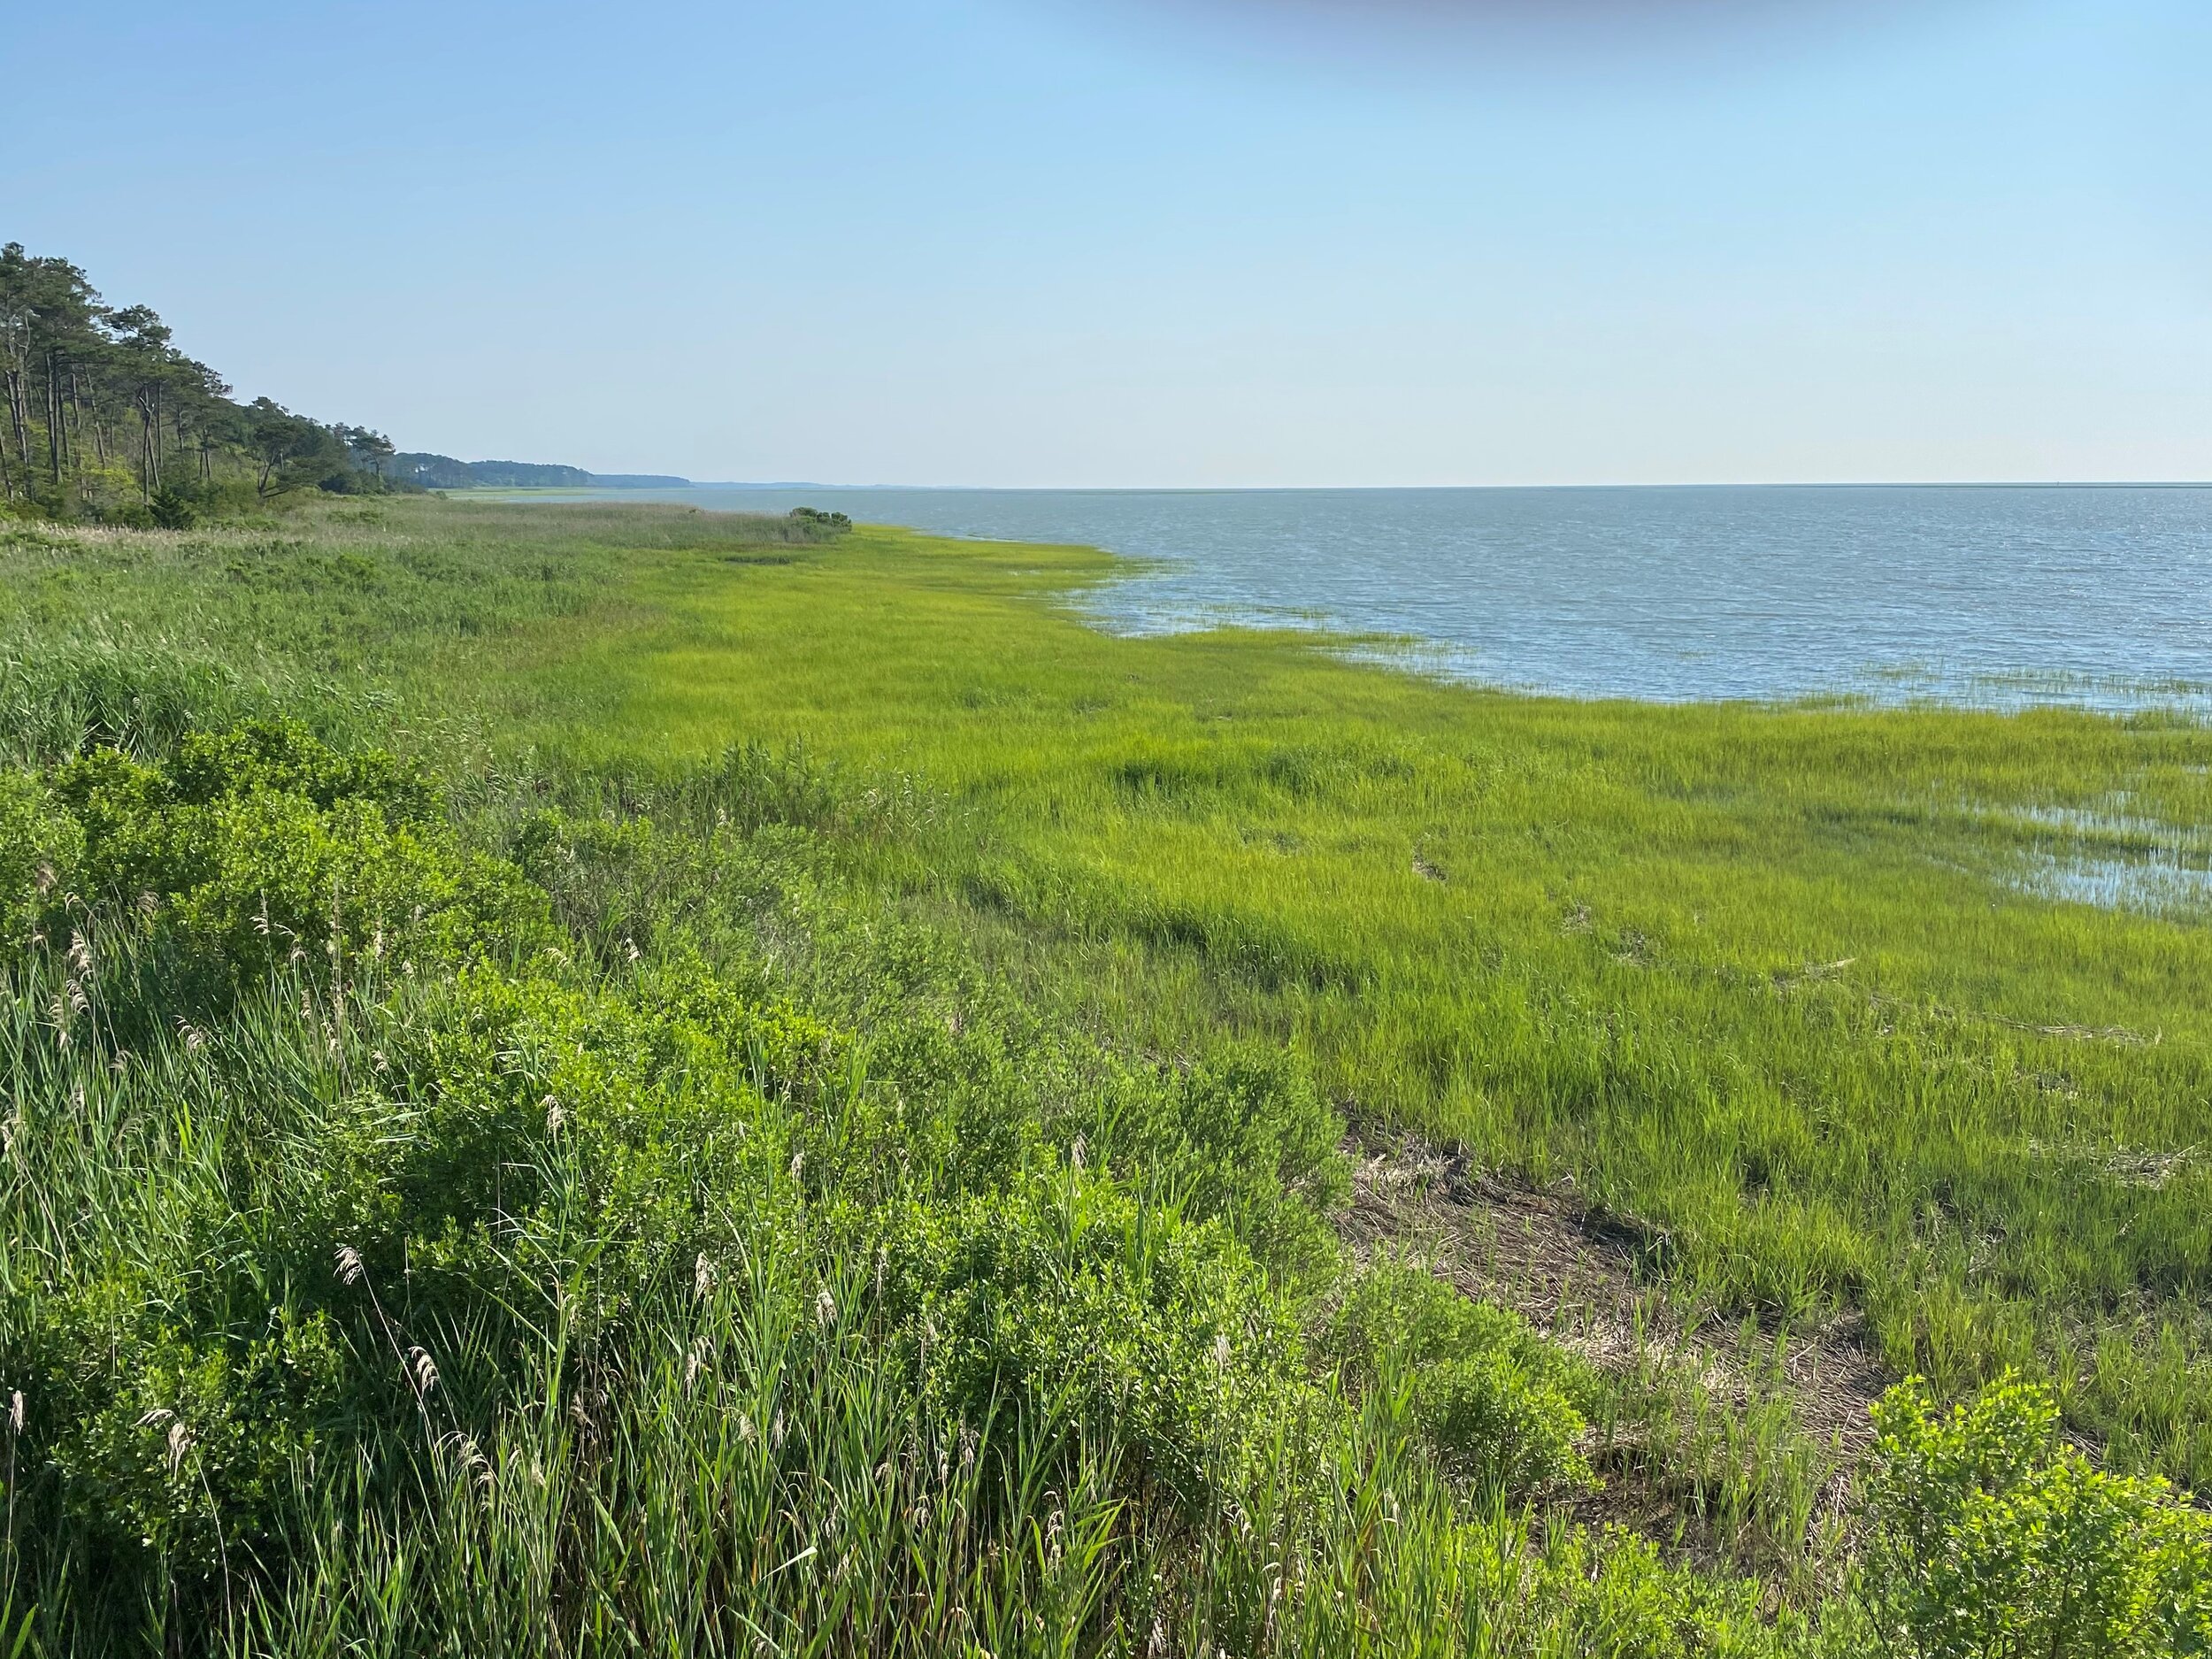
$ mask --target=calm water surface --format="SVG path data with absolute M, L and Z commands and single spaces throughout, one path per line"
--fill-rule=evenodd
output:
M 1885 701 L 1931 697 L 1982 703 L 2183 703 L 2212 711 L 2212 488 L 1793 488 L 1146 492 L 724 488 L 611 493 L 626 499 L 680 500 L 711 509 L 781 511 L 804 503 L 954 535 L 1094 545 L 1148 563 L 1085 601 L 1098 623 L 1118 631 L 1158 634 L 1238 621 L 1397 636 L 1417 642 L 1415 659 L 1435 671 L 1509 687 L 1667 701 L 1860 695 Z

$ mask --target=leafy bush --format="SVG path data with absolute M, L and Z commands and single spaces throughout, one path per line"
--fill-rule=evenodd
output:
M 998 1402 L 1034 1405 L 1094 1425 L 1122 1448 L 1127 1478 L 1166 1486 L 1191 1502 L 1235 1479 L 1251 1454 L 1278 1429 L 1294 1375 L 1296 1334 L 1248 1256 L 1219 1223 L 1191 1223 L 1146 1207 L 1114 1181 L 1071 1170 L 952 1206 L 915 1211 L 885 1238 L 894 1294 L 929 1398 L 971 1423 L 986 1417 Z
M 1940 1412 L 1918 1379 L 1897 1386 L 1874 1408 L 1878 1440 L 1865 1495 L 1871 1524 L 1865 1579 L 1887 1649 L 1919 1659 L 2002 1659 L 2031 1655 L 2055 1659 L 2117 1659 L 2212 1653 L 2212 1516 L 2180 1505 L 2162 1479 L 2116 1477 L 2096 1470 L 2079 1450 L 2058 1440 L 2059 1413 L 2048 1389 L 2009 1374 L 1962 1403 Z
M 147 530 L 161 527 L 151 506 L 139 501 L 126 501 L 101 510 L 97 515 L 98 521 L 111 527 Z
M 149 507 L 158 527 L 186 530 L 204 522 L 235 520 L 252 512 L 258 504 L 251 480 L 234 475 L 221 474 L 211 479 L 186 479 L 169 481 L 154 493 Z
M 1578 1364 L 1545 1340 L 1516 1312 L 1463 1296 L 1417 1265 L 1385 1259 L 1356 1279 L 1334 1316 L 1325 1346 L 1356 1383 L 1402 1397 L 1408 1414 L 1445 1471 L 1485 1490 L 1526 1497 L 1550 1486 L 1586 1484 L 1592 1473 L 1574 1442 L 1586 1426 L 1581 1407 L 1593 1380 Z
M 751 1002 L 695 968 L 650 972 L 625 991 L 585 988 L 481 968 L 465 972 L 392 1039 L 386 1090 L 408 1113 L 404 1135 L 384 1131 L 360 1146 L 354 1210 L 337 1224 L 371 1256 L 414 1273 L 432 1291 L 445 1280 L 455 1304 L 528 1293 L 514 1264 L 517 1241 L 589 1238 L 593 1263 L 578 1310 L 595 1327 L 622 1320 L 641 1295 L 688 1277 L 699 1255 L 758 1242 L 798 1190 L 788 1178 L 785 1103 L 822 1102 L 837 1041 L 829 1029 L 782 1002 Z
M 676 1302 L 703 1258 L 804 1258 L 780 1102 L 815 1102 L 829 1033 L 788 1007 L 749 1003 L 693 973 L 649 974 L 628 995 L 475 969 L 334 1022 L 303 969 L 278 968 L 276 984 L 241 997 L 213 1035 L 190 1025 L 126 1055 L 92 1020 L 69 1046 L 17 1044 L 27 1100 L 0 1159 L 14 1279 L 0 1302 L 0 1375 L 30 1402 L 17 1503 L 51 1533 L 27 1532 L 21 1546 L 48 1571 L 80 1559 L 121 1597 L 169 1576 L 220 1588 L 225 1549 L 265 1551 L 298 1525 L 296 1479 L 321 1458 L 356 1459 L 401 1482 L 425 1448 L 414 1431 L 480 1432 L 514 1393 L 652 1344 L 640 1311 Z M 96 980 L 130 973 L 141 941 L 119 944 L 88 970 L 38 955 L 3 979 L 13 1010 L 37 1010 L 65 969 Z M 55 1213 L 45 1194 L 99 1194 L 87 1212 Z M 430 1385 L 396 1356 L 416 1347 L 433 1358 Z M 547 1325 L 564 1333 L 549 1359 Z
M 1325 1217 L 1348 1192 L 1348 1174 L 1340 1149 L 1342 1121 L 1286 1058 L 1253 1048 L 1233 1048 L 1157 1087 L 1134 1089 L 1102 1106 L 1085 1132 L 1116 1159 L 1179 1196 L 1188 1214 L 1225 1218 L 1248 1249 L 1288 1286 L 1310 1288 L 1335 1272 L 1338 1249 Z
M 43 909 L 46 899 L 61 880 L 61 872 L 73 866 L 81 856 L 82 833 L 73 818 L 58 810 L 40 780 L 24 774 L 0 772 L 0 948 L 22 942 Z
M 142 911 L 201 978 L 239 986 L 262 978 L 285 960 L 393 956 L 403 964 L 541 947 L 552 939 L 544 895 L 509 864 L 461 847 L 442 818 L 435 793 L 419 772 L 379 751 L 341 757 L 295 724 L 259 723 L 225 733 L 187 735 L 166 763 L 146 764 L 109 749 L 80 757 L 53 773 L 51 795 L 73 820 L 81 850 L 58 872 L 56 902 Z

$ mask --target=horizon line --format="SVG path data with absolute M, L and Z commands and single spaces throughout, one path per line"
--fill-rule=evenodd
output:
M 1704 480 L 1435 484 L 1217 484 L 1214 485 L 1087 484 L 862 483 L 799 480 L 687 480 L 682 485 L 638 487 L 625 493 L 650 494 L 657 488 L 780 490 L 804 489 L 855 492 L 1204 495 L 1213 494 L 1379 493 L 1447 493 L 1483 491 L 1706 489 L 1896 489 L 1916 488 L 2001 489 L 2197 489 L 2212 488 L 2212 477 L 2194 479 L 2117 479 L 2027 480 L 1991 479 Z M 548 491 L 589 487 L 549 486 Z

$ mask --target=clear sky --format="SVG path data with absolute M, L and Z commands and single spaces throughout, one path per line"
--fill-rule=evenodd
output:
M 0 37 L 12 156 L 0 180 L 0 237 L 76 259 L 113 301 L 150 303 L 244 394 L 388 430 L 403 448 L 722 479 L 956 484 L 1162 486 L 2212 477 L 2212 6 L 2204 0 L 389 0 L 375 6 L 284 0 L 113 0 L 15 10 Z

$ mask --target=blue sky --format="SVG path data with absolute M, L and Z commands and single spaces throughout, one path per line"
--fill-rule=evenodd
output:
M 403 448 L 728 479 L 1066 486 L 2212 478 L 2212 9 L 2200 0 L 1555 1 L 1552 6 L 1341 0 L 817 0 L 806 4 L 200 1 L 116 0 L 12 21 L 0 42 L 17 150 L 0 192 L 0 236 L 77 259 L 112 300 L 151 303 L 244 393 L 388 430 Z

